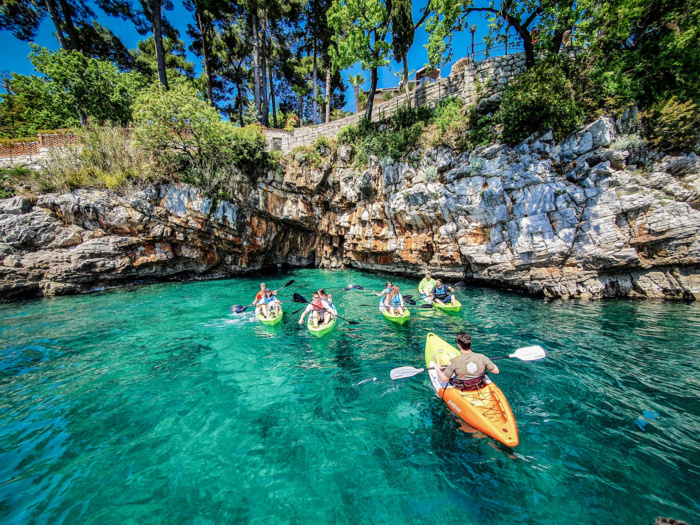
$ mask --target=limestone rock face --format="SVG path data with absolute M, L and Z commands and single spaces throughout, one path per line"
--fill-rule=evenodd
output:
M 351 166 L 352 150 L 346 149 L 318 168 L 303 158 L 293 160 L 279 172 L 272 172 L 256 184 L 240 183 L 231 202 L 215 201 L 188 185 L 158 185 L 125 195 L 93 190 L 78 190 L 66 195 L 45 194 L 36 200 L 21 197 L 0 201 L 0 298 L 75 293 L 136 282 L 166 279 L 201 279 L 228 276 L 277 264 L 339 268 L 347 267 L 417 276 L 428 267 L 441 276 L 521 290 L 552 297 L 633 297 L 693 299 L 700 298 L 700 161 L 694 154 L 650 161 L 643 171 L 630 166 L 630 153 L 608 149 L 617 134 L 616 124 L 604 116 L 556 145 L 551 133 L 536 134 L 514 147 L 496 144 L 460 154 L 445 149 L 429 150 L 408 162 L 382 163 L 374 157 L 364 169 Z
M 124 196 L 93 190 L 77 190 L 71 194 L 41 196 L 36 204 L 16 203 L 16 199 L 0 201 L 0 296 L 4 299 L 26 296 L 76 293 L 136 282 L 174 278 L 178 279 L 207 278 L 230 275 L 290 260 L 299 265 L 313 265 L 315 234 L 303 228 L 291 229 L 264 211 L 265 204 L 259 200 L 257 208 L 242 204 L 223 202 L 216 203 L 188 185 L 162 185 Z M 300 210 L 291 210 L 298 218 Z

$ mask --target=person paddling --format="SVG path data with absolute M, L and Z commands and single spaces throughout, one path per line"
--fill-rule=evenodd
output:
M 384 290 L 380 293 L 373 291 L 374 294 L 380 297 L 386 296 L 391 290 L 393 286 L 393 285 L 390 281 L 386 283 Z
M 403 300 L 400 290 L 399 286 L 393 286 L 390 291 L 383 300 L 384 305 L 392 316 L 402 316 L 404 311 L 405 306 Z
M 326 302 L 322 300 L 318 292 L 312 294 L 312 302 L 306 307 L 299 320 L 299 324 L 302 325 L 307 314 L 310 313 L 314 328 L 318 328 L 319 324 L 323 325 L 330 320 L 330 313 L 331 307 Z
M 273 293 L 273 291 L 269 289 L 265 289 L 265 292 L 263 297 L 259 302 L 261 312 L 264 317 L 268 318 L 277 316 L 280 305 L 280 303 Z
M 436 284 L 436 280 L 432 279 L 431 272 L 427 271 L 423 280 L 419 284 L 418 288 L 422 298 L 431 296 L 432 291 Z
M 444 285 L 441 279 L 437 279 L 436 284 L 431 293 L 434 302 L 443 305 L 449 301 L 454 305 L 455 301 L 454 289 Z
M 336 310 L 331 296 L 327 295 L 324 289 L 319 289 L 318 292 L 319 296 L 321 299 L 323 301 L 329 306 L 332 313 L 337 315 L 337 310 Z
M 265 283 L 260 283 L 260 291 L 258 291 L 252 304 L 256 304 L 256 314 L 261 309 L 260 307 L 262 299 L 264 298 L 267 288 Z M 275 291 L 271 291 L 274 296 L 278 295 L 276 289 Z
M 489 382 L 487 371 L 495 374 L 499 374 L 499 368 L 487 356 L 477 353 L 471 351 L 472 341 L 470 335 L 464 332 L 460 332 L 456 334 L 456 342 L 462 354 L 452 359 L 448 365 L 443 369 L 443 365 L 440 364 L 438 356 L 434 355 L 435 367 L 436 373 L 441 381 L 445 382 L 462 391 L 477 390 Z

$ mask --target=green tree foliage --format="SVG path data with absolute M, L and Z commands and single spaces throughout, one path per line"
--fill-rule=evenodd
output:
M 348 68 L 359 61 L 363 69 L 370 70 L 370 88 L 365 116 L 366 119 L 371 120 L 375 92 L 377 88 L 378 76 L 378 68 L 389 63 L 388 57 L 392 47 L 386 40 L 389 33 L 390 14 L 386 3 L 381 0 L 334 0 L 333 4 L 328 13 L 329 26 L 333 29 L 334 35 L 333 39 L 335 44 L 329 50 L 335 70 Z
M 54 34 L 63 49 L 79 51 L 90 57 L 115 61 L 123 70 L 131 67 L 130 57 L 119 37 L 95 21 L 96 14 L 86 2 L 71 0 L 3 0 L 0 4 L 0 29 L 10 30 L 17 39 L 33 42 L 40 24 L 48 15 L 54 24 Z M 97 0 L 97 5 L 108 15 L 126 19 L 133 16 L 130 4 L 124 0 Z
M 509 0 L 490 0 L 485 4 L 476 5 L 473 0 L 432 0 L 430 5 L 435 14 L 429 19 L 426 29 L 429 35 L 428 53 L 431 64 L 438 66 L 450 61 L 453 53 L 451 44 L 454 33 L 466 30 L 471 22 L 475 22 L 475 16 L 482 15 L 487 17 L 489 28 L 487 43 L 492 44 L 503 39 L 509 29 L 514 30 L 521 40 L 526 56 L 526 64 L 528 68 L 534 66 L 536 45 L 543 51 L 548 50 L 554 53 L 558 53 L 564 32 L 574 26 L 581 16 L 582 9 L 571 0 L 549 2 L 541 0 L 526 0 L 519 2 L 513 2 Z M 533 33 L 537 24 L 537 39 Z M 469 55 L 467 49 L 461 55 Z
M 651 0 L 614 0 L 600 3 L 589 1 L 584 4 L 589 15 L 577 31 L 579 41 L 589 44 L 591 53 L 595 60 L 592 74 L 597 77 L 609 92 L 619 93 L 623 102 L 633 100 L 643 107 L 651 107 L 674 96 L 684 101 L 700 99 L 700 4 L 698 0 L 679 1 Z
M 177 82 L 168 93 L 155 87 L 141 92 L 134 106 L 135 138 L 140 145 L 159 159 L 161 169 L 171 172 L 185 173 L 187 181 L 200 186 L 212 195 L 222 192 L 229 192 L 243 173 L 249 180 L 254 180 L 272 166 L 271 159 L 266 150 L 266 141 L 259 127 L 253 126 L 238 128 L 222 121 L 217 111 L 201 97 L 195 88 L 185 82 Z
M 32 51 L 29 58 L 39 76 L 13 75 L 6 79 L 6 93 L 0 95 L 0 116 L 5 136 L 33 136 L 40 129 L 56 129 L 85 124 L 89 116 L 100 124 L 108 121 L 126 126 L 131 120 L 132 105 L 138 92 L 145 84 L 145 79 L 136 73 L 119 71 L 111 62 L 89 58 L 79 52 L 60 50 L 54 52 L 31 43 Z
M 163 40 L 163 46 L 165 54 L 165 65 L 167 74 L 172 77 L 184 76 L 191 79 L 194 79 L 195 65 L 187 59 L 184 43 L 181 39 L 173 40 L 166 37 Z M 152 36 L 138 42 L 136 49 L 130 51 L 134 61 L 134 69 L 150 81 L 158 80 L 158 67 L 153 36 Z
M 557 61 L 551 60 L 541 62 L 508 84 L 498 115 L 503 127 L 502 139 L 509 144 L 517 143 L 536 131 L 552 129 L 556 140 L 562 139 L 584 122 L 584 108 L 577 98 L 573 84 L 564 74 Z

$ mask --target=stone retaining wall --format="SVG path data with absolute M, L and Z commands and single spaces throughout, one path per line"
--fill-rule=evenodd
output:
M 502 90 L 509 80 L 525 71 L 525 52 L 501 56 L 475 62 L 467 57 L 459 61 L 463 67 L 453 69 L 449 76 L 432 83 L 420 85 L 410 92 L 408 97 L 412 107 L 427 105 L 433 107 L 438 100 L 452 96 L 459 97 L 468 105 L 476 103 L 480 98 Z M 279 140 L 280 149 L 286 152 L 296 147 L 309 145 L 315 142 L 318 137 L 334 138 L 342 127 L 357 124 L 365 113 L 361 112 L 326 124 L 298 128 L 282 137 L 272 133 L 278 130 L 263 130 L 271 144 L 273 136 Z M 376 103 L 373 109 L 372 121 L 378 121 L 389 117 L 407 101 L 406 93 L 387 101 Z M 576 50 L 562 51 L 574 57 Z
M 523 52 L 510 55 L 500 56 L 474 63 L 471 59 L 461 59 L 466 62 L 462 69 L 434 82 L 420 85 L 408 93 L 408 99 L 412 107 L 423 106 L 434 106 L 437 101 L 446 97 L 459 97 L 467 104 L 473 104 L 486 93 L 499 90 L 512 78 L 525 71 L 525 56 Z M 279 139 L 280 149 L 286 152 L 296 147 L 314 143 L 318 137 L 334 138 L 342 127 L 357 124 L 365 113 L 361 112 L 326 124 L 298 128 L 282 137 L 276 130 L 263 130 L 272 145 L 273 139 Z M 372 121 L 378 121 L 389 117 L 400 107 L 405 104 L 407 97 L 405 93 L 386 101 L 376 102 L 373 110 Z

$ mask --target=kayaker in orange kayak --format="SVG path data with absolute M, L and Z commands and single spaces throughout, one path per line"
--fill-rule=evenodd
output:
M 471 350 L 472 341 L 470 335 L 464 332 L 459 332 L 456 336 L 456 341 L 461 354 L 451 360 L 444 370 L 439 363 L 437 356 L 434 356 L 435 366 L 435 370 L 440 380 L 444 382 L 449 382 L 451 385 L 460 390 L 476 390 L 484 386 L 487 371 L 495 374 L 499 374 L 499 368 L 485 355 L 473 352 Z

